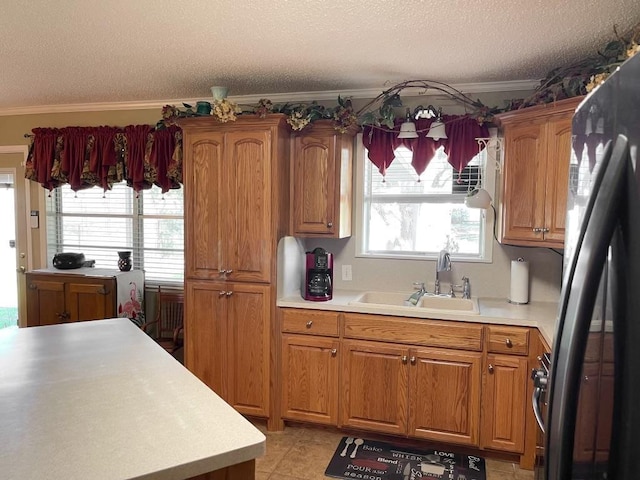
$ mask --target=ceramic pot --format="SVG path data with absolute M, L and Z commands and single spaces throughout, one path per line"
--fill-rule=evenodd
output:
M 132 267 L 131 251 L 118 251 L 119 260 L 118 261 L 118 267 L 120 271 L 130 271 Z
M 211 91 L 213 98 L 214 101 L 219 101 L 226 98 L 227 97 L 228 89 L 227 87 L 217 86 L 213 86 L 212 88 L 211 86 Z

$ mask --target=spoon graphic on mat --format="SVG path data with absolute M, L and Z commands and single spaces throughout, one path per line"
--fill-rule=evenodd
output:
M 353 437 L 347 437 L 345 441 L 345 446 L 340 455 L 341 457 L 345 457 L 347 453 L 349 446 L 353 443 L 354 439 Z
M 350 456 L 350 458 L 355 458 L 358 447 L 364 443 L 364 441 L 362 438 L 358 438 L 354 440 L 355 447 Z

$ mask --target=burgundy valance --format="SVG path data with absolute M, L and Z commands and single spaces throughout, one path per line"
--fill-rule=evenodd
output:
M 468 116 L 445 115 L 442 119 L 445 124 L 446 131 L 448 138 L 436 140 L 425 136 L 435 119 L 419 119 L 415 121 L 418 138 L 406 139 L 399 139 L 398 136 L 403 119 L 396 119 L 393 130 L 377 127 L 365 126 L 363 133 L 363 144 L 368 150 L 368 157 L 383 176 L 395 157 L 394 150 L 400 146 L 404 146 L 412 151 L 412 165 L 419 176 L 424 172 L 440 146 L 444 147 L 449 162 L 456 171 L 462 171 L 479 151 L 484 148 L 484 144 L 478 144 L 475 138 L 485 138 L 489 136 L 488 126 L 480 125 L 475 118 Z
M 26 178 L 37 182 L 49 190 L 64 184 L 69 184 L 74 191 L 95 186 L 99 186 L 106 190 L 110 189 L 114 183 L 124 181 L 136 191 L 147 189 L 155 185 L 161 188 L 163 193 L 173 188 L 179 188 L 182 181 L 182 131 L 175 125 L 159 130 L 150 125 L 131 125 L 123 128 L 106 126 L 94 127 L 38 128 L 33 129 L 26 166 Z

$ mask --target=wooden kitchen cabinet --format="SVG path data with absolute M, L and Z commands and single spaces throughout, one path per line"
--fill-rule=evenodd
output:
M 183 134 L 185 203 L 185 365 L 242 414 L 268 418 L 270 430 L 279 427 L 272 422 L 275 397 L 279 397 L 278 385 L 271 381 L 272 372 L 279 361 L 280 349 L 275 319 L 276 252 L 279 239 L 287 233 L 289 225 L 289 155 L 290 137 L 285 114 L 272 114 L 262 118 L 250 115 L 238 117 L 234 122 L 220 123 L 213 117 L 184 118 L 179 121 Z
M 503 130 L 504 140 L 503 188 L 501 200 L 501 242 L 505 244 L 563 248 L 571 150 L 571 124 L 573 112 L 583 97 L 578 97 L 543 105 L 504 113 L 496 117 Z
M 517 453 L 522 453 L 524 449 L 526 416 L 525 409 L 530 407 L 526 400 L 527 384 L 529 379 L 528 360 L 527 356 L 488 354 L 485 361 L 481 418 L 482 424 L 481 447 Z
M 409 415 L 408 435 L 413 437 L 445 442 L 477 446 L 479 442 L 481 374 L 482 353 L 437 349 L 411 349 L 410 354 Z
M 26 273 L 27 297 L 27 326 L 37 326 L 116 317 L 116 276 L 86 276 L 43 271 L 35 271 Z
M 342 346 L 342 366 L 343 378 L 341 388 L 341 426 L 399 435 L 407 435 L 409 368 L 408 370 L 408 347 L 385 343 L 344 340 Z
M 284 335 L 282 341 L 282 368 L 283 386 L 282 417 L 286 419 L 304 421 L 319 424 L 338 426 L 338 401 L 339 339 L 306 335 Z
M 242 414 L 264 417 L 269 416 L 269 392 L 270 378 L 269 359 L 271 335 L 269 329 L 271 287 L 239 282 L 221 282 L 196 281 L 187 283 L 186 297 L 185 332 L 185 365 L 206 384 Z
M 291 151 L 291 235 L 298 237 L 312 237 L 343 238 L 351 236 L 353 155 L 355 129 L 344 133 L 337 132 L 331 120 L 321 120 L 313 123 L 311 127 L 293 137 L 293 147 Z

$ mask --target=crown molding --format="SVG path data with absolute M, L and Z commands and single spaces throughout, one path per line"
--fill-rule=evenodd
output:
M 204 98 L 197 99 L 159 100 L 124 102 L 107 102 L 33 106 L 0 108 L 0 116 L 88 112 L 127 110 L 161 109 L 165 105 L 194 104 Z M 278 93 L 235 96 L 228 96 L 229 99 L 239 104 L 253 104 L 264 98 L 268 98 L 274 103 L 336 100 L 338 96 L 357 99 L 371 99 L 377 96 L 389 86 L 378 89 L 364 89 Z M 488 93 L 532 90 L 539 84 L 539 80 L 520 80 L 513 81 L 455 84 L 451 86 L 458 90 L 467 94 L 476 93 Z M 433 90 L 413 96 L 437 96 L 442 94 L 437 91 Z

